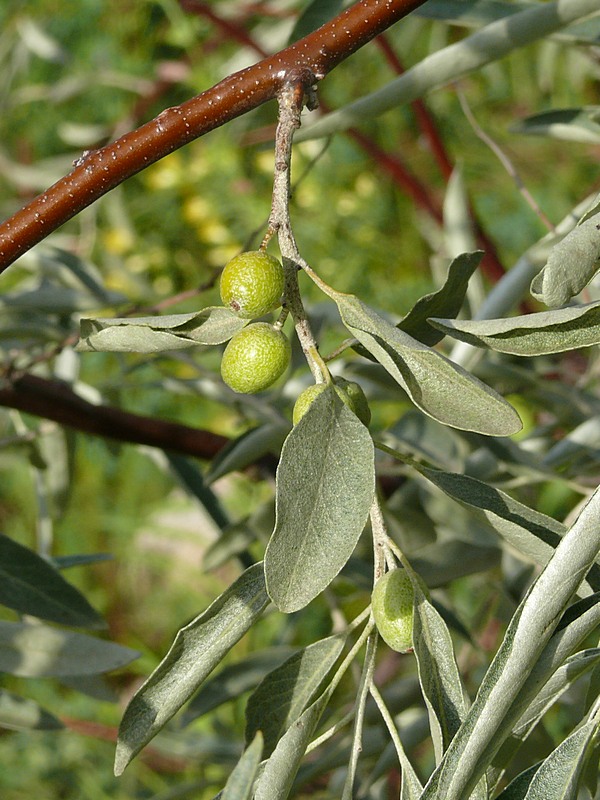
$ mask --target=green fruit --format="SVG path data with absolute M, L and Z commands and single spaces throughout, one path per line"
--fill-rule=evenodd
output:
M 265 322 L 259 322 L 247 326 L 232 337 L 224 351 L 221 364 L 221 374 L 225 383 L 237 393 L 256 393 L 268 388 L 280 377 L 289 365 L 291 356 L 291 347 L 286 335 L 280 330 Z
M 221 301 L 243 319 L 251 319 L 262 316 L 280 305 L 284 287 L 284 272 L 281 263 L 274 257 L 263 251 L 249 251 L 240 254 L 231 259 L 222 271 L 220 282 Z
M 409 577 L 404 569 L 394 569 L 381 577 L 375 585 L 372 595 L 372 612 L 379 633 L 391 649 L 403 653 L 412 650 L 414 591 Z
M 360 420 L 363 424 L 368 426 L 371 418 L 371 414 L 366 397 L 361 387 L 357 383 L 349 381 L 343 378 L 335 378 L 334 383 L 334 389 L 344 403 Z M 317 397 L 323 392 L 328 384 L 321 383 L 312 385 L 303 391 L 298 397 L 293 410 L 293 425 L 297 424 Z

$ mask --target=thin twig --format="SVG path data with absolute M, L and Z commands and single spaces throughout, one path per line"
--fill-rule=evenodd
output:
M 293 137 L 295 132 L 300 125 L 300 116 L 306 92 L 305 84 L 298 81 L 285 86 L 278 98 L 279 106 L 279 119 L 276 133 L 275 152 L 275 162 L 272 207 L 267 233 L 261 247 L 265 246 L 270 237 L 276 233 L 283 260 L 285 275 L 285 306 L 293 316 L 296 333 L 316 382 L 325 382 L 329 375 L 327 368 L 318 353 L 318 348 L 303 305 L 298 284 L 298 269 L 306 266 L 301 256 L 292 230 L 289 207 L 291 176 L 291 161 Z
M 455 88 L 463 112 L 477 137 L 489 147 L 499 160 L 507 172 L 513 180 L 518 190 L 533 211 L 544 225 L 550 232 L 554 232 L 555 228 L 553 224 L 540 207 L 527 188 L 512 162 L 490 135 L 483 130 L 479 125 L 472 111 L 464 94 L 458 85 Z
M 389 711 L 377 687 L 372 683 L 370 687 L 370 692 L 378 708 L 385 723 L 395 748 L 402 771 L 403 781 L 410 780 L 414 787 L 420 790 L 422 787 L 410 762 L 405 752 L 392 716 Z
M 352 800 L 354 784 L 359 757 L 362 750 L 362 733 L 364 722 L 366 703 L 373 676 L 378 636 L 377 631 L 373 629 L 366 643 L 366 649 L 358 695 L 355 705 L 355 714 L 352 744 L 347 773 L 342 795 L 342 800 Z

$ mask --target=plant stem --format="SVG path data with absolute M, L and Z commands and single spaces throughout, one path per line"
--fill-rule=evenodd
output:
M 367 641 L 365 656 L 357 700 L 355 704 L 356 713 L 354 723 L 353 738 L 347 774 L 342 795 L 342 800 L 352 800 L 354 784 L 359 755 L 362 750 L 362 731 L 364 720 L 366 703 L 373 676 L 378 635 L 376 630 L 372 630 Z
M 283 260 L 285 276 L 285 305 L 293 317 L 295 329 L 300 343 L 316 382 L 321 383 L 329 380 L 329 372 L 319 353 L 301 298 L 298 281 L 298 270 L 306 265 L 300 255 L 291 224 L 289 207 L 291 178 L 291 165 L 292 147 L 294 134 L 300 125 L 301 112 L 305 99 L 306 88 L 300 81 L 285 85 L 278 97 L 279 115 L 275 143 L 275 161 L 272 204 L 267 233 L 261 247 L 276 233 Z M 312 92 L 309 88 L 307 100 L 312 103 Z
M 392 716 L 387 707 L 384 700 L 376 686 L 372 683 L 370 687 L 370 692 L 380 712 L 394 745 L 402 771 L 403 781 L 410 781 L 416 789 L 421 790 L 422 788 L 413 767 L 408 758 L 405 752 Z

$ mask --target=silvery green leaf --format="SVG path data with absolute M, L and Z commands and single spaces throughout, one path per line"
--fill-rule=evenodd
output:
M 505 720 L 505 729 L 510 732 L 494 757 L 492 767 L 487 770 L 491 786 L 495 786 L 502 775 L 504 766 L 512 759 L 512 747 L 515 737 L 526 735 L 527 725 L 532 724 L 532 718 L 538 708 L 538 698 L 543 702 L 547 686 L 550 693 L 564 672 L 564 668 L 571 660 L 571 667 L 576 672 L 587 659 L 586 650 L 582 653 L 575 652 L 600 623 L 600 594 L 596 594 L 572 604 L 567 610 L 524 683 Z
M 418 467 L 420 473 L 446 494 L 487 522 L 506 542 L 535 563 L 544 566 L 553 555 L 566 531 L 565 525 L 550 517 L 534 510 L 516 500 L 501 490 L 469 476 L 435 470 L 425 467 Z M 600 567 L 594 564 L 585 581 L 585 593 L 591 593 L 600 588 Z
M 328 586 L 352 555 L 367 520 L 375 489 L 374 446 L 368 430 L 329 386 L 320 394 L 288 436 L 283 447 L 276 480 L 276 524 L 265 554 L 265 575 L 269 595 L 280 610 L 287 612 L 297 611 L 306 605 Z
M 270 453 L 278 455 L 285 439 L 290 431 L 290 424 L 283 421 L 270 422 L 252 429 L 233 439 L 222 449 L 212 461 L 205 477 L 206 483 L 211 483 L 230 472 L 242 470 L 262 457 Z
M 253 788 L 259 769 L 263 747 L 263 740 L 262 735 L 259 730 L 251 743 L 242 755 L 229 777 L 221 795 L 221 800 L 251 800 L 253 793 Z
M 191 347 L 195 345 L 216 345 L 225 342 L 246 325 L 249 321 L 241 319 L 226 307 L 209 307 L 198 312 L 154 317 L 144 317 L 93 319 L 81 319 L 80 340 L 76 348 L 80 352 L 100 351 L 149 353 Z
M 158 330 L 147 325 L 135 324 L 133 320 L 126 324 L 121 324 L 117 326 L 102 326 L 99 320 L 85 319 L 81 321 L 81 337 L 75 348 L 78 352 L 111 352 L 152 353 L 184 349 L 196 345 L 188 336 L 180 336 L 165 330 Z
M 266 676 L 249 699 L 246 709 L 246 742 L 251 741 L 259 730 L 264 734 L 264 752 L 267 757 L 272 753 L 282 735 L 300 716 L 314 697 L 322 682 L 341 654 L 346 637 L 342 635 L 334 635 L 303 648 Z
M 512 730 L 515 706 L 522 714 L 520 694 L 534 671 L 575 592 L 600 551 L 600 489 L 597 489 L 557 547 L 555 553 L 530 589 L 511 620 L 504 639 L 479 688 L 477 696 L 464 721 L 426 787 L 421 800 L 460 800 L 469 796 L 493 757 Z
M 525 796 L 534 777 L 542 762 L 539 762 L 528 768 L 515 777 L 505 789 L 498 796 L 497 800 L 524 800 Z
M 255 800 L 286 800 L 288 796 L 303 756 L 330 698 L 330 691 L 326 690 L 313 704 L 306 709 L 300 717 L 286 732 L 279 741 L 274 751 L 268 760 L 256 786 Z
M 4 535 L 0 535 L 0 603 L 19 612 L 61 624 L 82 627 L 96 628 L 105 626 L 103 619 L 91 606 L 87 600 L 76 588 L 66 581 L 52 564 L 32 551 Z
M 521 429 L 521 422 L 516 412 L 499 394 L 437 351 L 419 342 L 384 319 L 353 295 L 340 293 L 330 290 L 329 294 L 338 306 L 342 320 L 348 329 L 407 392 L 414 404 L 425 413 L 443 423 L 460 429 L 474 431 L 494 436 L 505 436 L 513 434 Z
M 571 431 L 549 448 L 542 460 L 542 465 L 552 470 L 560 470 L 564 472 L 568 468 L 570 474 L 577 468 L 581 473 L 590 462 L 594 469 L 600 459 L 600 416 L 592 416 L 572 429 Z
M 414 15 L 429 19 L 444 21 L 454 25 L 469 27 L 479 27 L 514 14 L 535 3 L 521 1 L 519 3 L 507 2 L 503 0 L 451 0 L 429 0 L 425 4 L 414 10 Z M 552 37 L 562 41 L 595 44 L 600 36 L 600 17 L 593 17 L 581 23 L 574 23 L 552 35 Z
M 205 681 L 189 703 L 183 715 L 182 724 L 186 725 L 201 716 L 255 688 L 267 675 L 278 667 L 293 654 L 293 648 L 285 646 L 278 646 L 250 652 L 242 659 L 233 664 L 229 664 L 213 677 Z
M 452 539 L 439 541 L 425 546 L 419 549 L 417 554 L 411 556 L 411 562 L 415 569 L 430 589 L 445 586 L 450 582 L 464 576 L 489 570 L 501 562 L 501 549 L 496 547 L 479 546 L 469 542 Z
M 492 766 L 488 771 L 488 778 L 493 786 L 496 786 L 503 775 L 504 769 L 513 759 L 515 754 L 548 709 L 581 677 L 587 673 L 600 663 L 600 649 L 594 648 L 577 653 L 566 660 L 556 671 L 535 697 L 514 726 L 510 736 L 506 740 L 496 755 Z
M 542 135 L 561 140 L 593 144 L 600 144 L 600 107 L 596 106 L 588 106 L 590 107 L 558 109 L 533 115 L 523 119 L 511 126 L 511 132 L 533 135 Z
M 0 620 L 0 671 L 23 677 L 47 677 L 95 674 L 113 670 L 125 665 L 138 657 L 138 652 L 105 640 L 36 623 L 16 623 Z
M 484 347 L 499 352 L 522 356 L 534 356 L 561 352 L 590 346 L 600 343 L 600 302 L 598 302 L 500 319 L 474 320 L 430 319 L 430 323 L 445 334 L 478 347 Z
M 456 257 L 474 250 L 477 246 L 471 210 L 469 206 L 469 200 L 461 168 L 456 165 L 448 181 L 444 197 L 443 210 L 444 251 L 451 257 Z M 480 252 L 479 262 L 484 253 Z
M 167 655 L 130 701 L 121 722 L 115 758 L 115 774 L 120 775 L 133 758 L 156 734 L 193 694 L 223 657 L 246 632 L 261 614 L 268 602 L 264 582 L 263 565 L 259 563 L 248 569 L 200 615 L 179 631 Z
M 419 680 L 428 711 L 437 764 L 460 726 L 466 712 L 466 707 L 462 686 L 455 659 L 452 642 L 447 626 L 424 592 L 419 579 L 405 560 L 404 565 L 412 582 L 415 595 L 413 618 L 413 644 L 418 667 Z
M 580 225 L 587 221 L 587 220 L 600 213 L 600 193 L 594 197 L 589 206 L 579 219 L 577 224 Z
M 597 717 L 594 716 L 570 735 L 546 758 L 536 771 L 530 783 L 524 800 L 576 800 L 579 796 L 579 784 L 587 752 L 593 737 L 597 734 L 600 723 Z
M 470 253 L 465 253 L 454 258 L 448 269 L 448 274 L 444 285 L 437 291 L 421 298 L 397 326 L 406 333 L 426 345 L 433 346 L 442 339 L 444 334 L 433 328 L 429 323 L 429 318 L 441 315 L 452 318 L 458 314 L 464 302 L 469 280 L 475 270 L 479 266 L 484 252 L 477 251 Z
M 240 556 L 247 550 L 257 538 L 257 533 L 247 521 L 243 520 L 225 525 L 219 535 L 205 550 L 202 560 L 203 571 L 209 572 L 218 568 L 233 558 Z
M 38 705 L 35 701 L 20 696 L 3 689 L 0 692 L 0 728 L 15 730 L 58 730 L 64 727 L 58 718 Z
M 564 305 L 583 290 L 600 268 L 600 223 L 598 215 L 594 215 L 581 224 L 577 226 L 558 243 L 553 248 L 546 264 L 531 283 L 531 292 L 534 297 L 547 305 L 552 307 Z

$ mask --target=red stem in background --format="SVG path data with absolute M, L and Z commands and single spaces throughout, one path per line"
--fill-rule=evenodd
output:
M 177 149 L 210 131 L 276 97 L 283 86 L 293 82 L 309 87 L 321 80 L 340 63 L 384 30 L 422 4 L 425 0 L 360 0 L 328 23 L 284 50 L 228 77 L 214 86 L 179 106 L 166 109 L 154 119 L 106 146 L 81 156 L 72 171 L 6 221 L 0 225 L 0 271 L 4 270 L 21 255 L 82 210 L 128 178 Z
M 447 151 L 437 129 L 436 124 L 423 100 L 418 99 L 411 102 L 411 106 L 421 130 L 426 139 L 439 167 L 441 173 L 446 181 L 450 178 L 454 168 L 454 164 L 448 155 Z M 399 75 L 405 72 L 404 66 L 391 46 L 387 37 L 383 33 L 374 40 L 385 56 L 392 69 Z
M 420 128 L 428 143 L 444 179 L 448 181 L 454 169 L 454 165 L 439 134 L 436 124 L 425 103 L 419 99 L 410 103 Z M 495 284 L 505 273 L 504 267 L 498 256 L 495 245 L 481 225 L 471 202 L 469 200 L 469 211 L 478 241 L 485 253 L 481 266 L 483 273 Z M 402 74 L 405 70 L 401 61 L 391 46 L 387 37 L 382 34 L 374 39 L 385 56 L 388 62 L 397 74 Z
M 224 33 L 233 41 L 237 41 L 241 44 L 253 50 L 263 58 L 268 58 L 270 54 L 249 34 L 243 26 L 237 23 L 226 19 L 216 14 L 208 3 L 197 0 L 180 0 L 180 5 L 183 11 L 205 17 Z
M 422 183 L 406 166 L 401 160 L 384 151 L 370 138 L 355 128 L 351 128 L 347 132 L 360 146 L 366 153 L 370 155 L 382 170 L 414 200 L 417 205 L 424 209 L 439 223 L 443 221 L 442 212 Z

